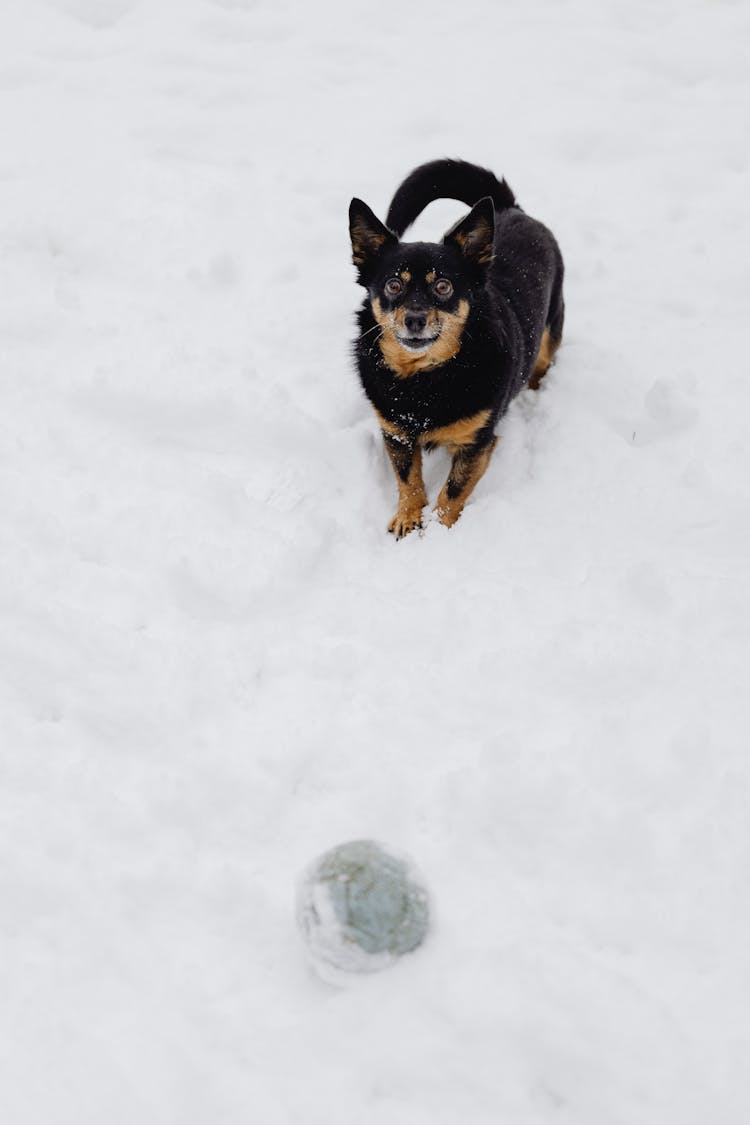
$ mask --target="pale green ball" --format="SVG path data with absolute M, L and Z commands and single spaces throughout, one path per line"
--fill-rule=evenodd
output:
M 418 947 L 426 936 L 429 920 L 429 901 L 426 887 L 411 863 L 377 842 L 360 839 L 339 845 L 322 855 L 310 867 L 299 884 L 297 904 L 298 921 L 314 962 L 320 970 L 329 967 L 344 973 L 372 972 L 386 967 Z

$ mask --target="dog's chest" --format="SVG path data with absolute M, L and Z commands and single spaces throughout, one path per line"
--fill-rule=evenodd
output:
M 406 378 L 396 378 L 383 364 L 366 362 L 360 363 L 360 375 L 363 388 L 378 414 L 396 427 L 415 436 L 424 435 L 450 425 L 458 420 L 492 408 L 497 395 L 497 386 L 485 373 L 483 377 L 465 364 L 455 362 Z

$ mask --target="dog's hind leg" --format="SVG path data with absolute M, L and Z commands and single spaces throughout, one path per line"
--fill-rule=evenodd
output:
M 436 508 L 439 520 L 443 525 L 450 527 L 457 521 L 469 496 L 487 469 L 498 438 L 492 434 L 476 445 L 458 447 L 454 452 L 452 466 L 447 480 L 439 496 Z
M 541 381 L 551 365 L 562 340 L 565 309 L 563 294 L 563 270 L 562 261 L 557 250 L 558 262 L 547 317 L 547 323 L 543 333 L 533 370 L 528 382 L 529 389 L 538 390 Z
M 553 362 L 554 356 L 561 342 L 561 327 L 559 335 L 555 336 L 549 324 L 544 330 L 532 373 L 527 386 L 533 390 L 537 390 L 544 376 Z

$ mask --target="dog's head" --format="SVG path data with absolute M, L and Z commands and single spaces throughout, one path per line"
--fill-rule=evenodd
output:
M 444 236 L 442 243 L 402 243 L 361 200 L 353 199 L 350 208 L 350 232 L 354 263 L 358 269 L 358 280 L 367 290 L 373 315 L 381 328 L 380 347 L 387 364 L 398 374 L 408 374 L 444 363 L 458 353 L 474 295 L 483 285 L 487 268 L 493 258 L 494 208 L 490 198 L 482 200 Z

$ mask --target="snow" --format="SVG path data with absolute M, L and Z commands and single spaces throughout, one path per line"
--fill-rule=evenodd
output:
M 748 1119 L 750 953 L 748 702 L 748 384 L 747 379 L 748 5 L 708 0 L 445 5 L 276 0 L 28 0 L 0 10 L 0 477 L 4 499 L 0 557 L 0 967 L 0 1120 L 11 1125 L 203 1125 L 207 1122 L 576 1125 L 743 1125 Z M 567 262 L 567 338 L 543 390 L 514 403 L 491 466 L 458 524 L 396 542 L 384 531 L 396 504 L 392 475 L 348 358 L 357 291 L 345 224 L 350 196 L 363 196 L 382 218 L 397 182 L 419 162 L 447 154 L 479 162 L 506 176 L 525 208 L 555 230 Z M 309 968 L 294 920 L 294 884 L 312 858 L 341 840 L 375 837 L 412 856 L 427 877 L 436 916 L 426 945 L 391 969 L 344 989 L 324 985 Z M 445 202 L 428 208 L 413 237 L 438 238 L 462 208 Z M 427 463 L 428 492 L 435 497 L 447 465 L 438 453 Z

